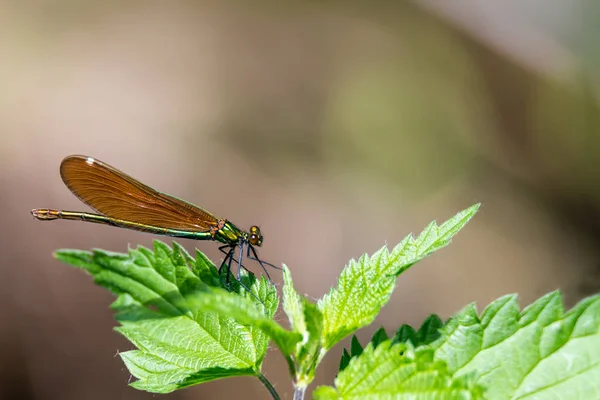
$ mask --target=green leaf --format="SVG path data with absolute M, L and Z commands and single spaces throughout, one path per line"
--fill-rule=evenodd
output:
M 351 345 L 350 350 L 351 357 L 356 357 L 363 353 L 363 349 L 358 340 L 356 336 L 353 336 L 351 341 Z
M 422 324 L 418 331 L 416 331 L 410 326 L 405 324 L 401 326 L 395 334 L 393 340 L 394 343 L 410 341 L 415 346 L 419 346 L 428 344 L 438 339 L 441 335 L 439 330 L 443 327 L 443 323 L 437 315 L 432 314 Z
M 414 345 L 418 345 L 417 337 L 417 333 L 412 326 L 406 325 L 408 324 L 403 324 L 396 332 L 393 338 L 393 343 L 405 343 L 409 341 Z
M 440 331 L 444 324 L 438 315 L 432 314 L 424 321 L 416 335 L 416 342 L 412 344 L 416 346 L 425 345 L 430 343 L 436 340 L 441 336 Z
M 452 238 L 473 216 L 479 208 L 479 203 L 459 213 L 438 227 L 433 221 L 416 239 L 410 234 L 390 252 L 385 246 L 371 256 L 364 255 L 357 261 L 351 260 L 348 265 L 342 272 L 337 287 L 333 289 L 319 301 L 318 306 L 324 317 L 323 333 L 324 337 L 323 347 L 328 350 L 345 337 L 372 322 L 379 311 L 388 301 L 395 286 L 395 280 L 398 275 L 423 258 L 435 251 L 449 244 Z
M 352 358 L 346 349 L 344 347 L 343 352 L 340 362 L 339 371 L 341 371 L 343 370 L 348 366 L 351 359 Z
M 259 298 L 264 301 L 266 298 L 273 307 L 269 307 L 269 313 L 265 314 L 260 309 L 256 307 L 255 301 L 249 296 L 243 297 L 221 290 L 210 290 L 187 298 L 188 302 L 198 309 L 214 312 L 220 315 L 233 318 L 240 323 L 253 327 L 267 335 L 275 342 L 284 355 L 291 354 L 297 343 L 303 338 L 299 333 L 287 331 L 271 318 L 277 306 L 277 297 L 272 285 L 262 276 L 260 283 Z
M 356 357 L 362 354 L 363 348 L 357 338 L 354 334 L 351 341 L 351 350 L 350 354 L 346 349 L 343 350 L 343 354 L 340 362 L 340 366 L 339 370 L 341 371 L 346 368 L 352 358 Z M 388 340 L 387 334 L 384 328 L 380 327 L 374 334 L 370 342 L 375 348 L 381 343 Z
M 213 380 L 221 379 L 229 377 L 249 375 L 255 375 L 255 371 L 251 368 L 241 369 L 215 367 L 203 369 L 197 372 L 190 368 L 183 367 L 174 363 L 168 362 L 161 358 L 153 356 L 145 352 L 136 350 L 119 353 L 130 372 L 140 380 L 134 382 L 130 385 L 137 389 L 157 393 L 167 393 L 174 390 Z
M 195 260 L 177 243 L 172 248 L 156 240 L 153 251 L 141 246 L 124 254 L 96 250 L 89 252 L 74 250 L 61 250 L 55 253 L 59 260 L 90 272 L 96 282 L 119 296 L 112 306 L 118 312 L 116 317 L 122 326 L 115 328 L 139 349 L 121 353 L 121 357 L 131 373 L 138 379 L 132 386 L 149 392 L 164 393 L 195 384 L 231 376 L 258 375 L 270 340 L 264 325 L 270 325 L 273 330 L 285 331 L 272 321 L 278 302 L 275 287 L 264 279 L 257 280 L 248 274 L 242 277 L 244 285 L 252 290 L 252 295 L 243 289 L 234 294 L 225 290 L 215 267 L 205 256 L 198 252 Z M 243 310 L 235 315 L 225 315 L 215 312 L 234 305 Z M 238 289 L 241 285 L 232 285 Z
M 304 316 L 304 309 L 301 296 L 297 293 L 293 286 L 291 274 L 288 268 L 284 264 L 283 269 L 283 279 L 284 283 L 282 292 L 283 298 L 283 309 L 289 319 L 292 330 L 301 334 L 303 340 L 296 345 L 302 346 L 304 341 L 308 340 L 308 334 L 309 334 Z
M 321 313 L 315 304 L 308 302 L 306 299 L 302 298 L 304 317 L 308 334 L 304 336 L 301 346 L 298 347 L 294 355 L 297 365 L 297 371 L 295 381 L 296 387 L 307 386 L 311 383 L 315 376 L 315 371 L 318 364 L 320 362 L 321 336 L 323 324 L 323 318 Z
M 351 360 L 346 368 L 340 372 L 335 380 L 335 388 L 326 386 L 318 387 L 313 393 L 313 398 L 318 399 L 452 399 L 473 399 L 482 398 L 482 390 L 473 383 L 472 377 L 466 377 L 454 378 L 443 362 L 433 360 L 433 351 L 416 351 L 410 343 L 406 344 L 402 343 L 392 344 L 391 340 L 386 340 L 376 347 L 371 343 L 365 348 L 361 355 Z
M 196 372 L 192 369 L 168 362 L 161 358 L 153 356 L 146 352 L 136 350 L 120 353 L 120 355 L 128 369 L 139 380 L 129 384 L 134 388 L 155 393 L 168 393 L 183 388 L 197 384 L 219 379 L 230 377 L 250 375 L 256 375 L 256 371 L 251 368 L 240 369 L 215 367 L 202 369 Z
M 323 316 L 317 307 L 295 291 L 289 269 L 284 264 L 283 271 L 284 286 L 283 289 L 283 308 L 290 321 L 291 326 L 293 330 L 301 335 L 302 340 L 297 343 L 294 351 L 295 367 L 295 375 L 294 379 L 296 387 L 307 386 L 314 379 L 315 371 L 319 361 L 319 352 L 321 348 L 321 338 L 323 323 Z
M 371 340 L 371 344 L 372 343 L 374 347 L 376 347 L 381 343 L 389 339 L 387 334 L 384 328 L 380 327 L 374 334 Z
M 66 263 L 86 270 L 93 276 L 96 283 L 107 288 L 117 295 L 128 294 L 135 301 L 143 305 L 156 307 L 161 312 L 171 315 L 178 315 L 189 314 L 185 301 L 176 284 L 162 276 L 163 272 L 153 268 L 152 263 L 156 260 L 148 258 L 148 254 L 152 254 L 149 249 L 140 248 L 136 250 L 130 250 L 128 254 L 114 253 L 96 249 L 92 253 L 78 250 L 60 250 L 55 253 L 56 258 Z
M 564 313 L 560 292 L 553 292 L 539 299 L 521 312 L 515 295 L 504 296 L 490 304 L 479 317 L 474 306 L 470 305 L 448 321 L 442 330 L 441 338 L 428 347 L 435 350 L 435 359 L 446 362 L 451 372 L 457 377 L 477 373 L 477 382 L 487 388 L 486 398 L 494 400 L 499 399 L 529 398 L 542 399 L 600 399 L 600 296 L 591 297 L 582 301 L 569 312 Z
M 110 306 L 113 310 L 117 311 L 121 311 L 141 306 L 141 304 L 128 294 L 124 293 L 117 296 L 117 298 Z

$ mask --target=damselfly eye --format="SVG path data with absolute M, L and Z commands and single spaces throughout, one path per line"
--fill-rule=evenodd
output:
M 251 234 L 249 238 L 249 242 L 252 246 L 253 245 L 257 246 L 259 241 L 257 235 L 253 234 Z
M 252 226 L 250 229 L 250 235 L 248 240 L 251 245 L 256 246 L 261 246 L 262 244 L 263 238 L 259 228 L 256 226 Z

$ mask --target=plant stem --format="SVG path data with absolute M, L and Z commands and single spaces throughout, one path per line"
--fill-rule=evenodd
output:
M 257 376 L 259 380 L 260 380 L 270 393 L 272 396 L 274 400 L 281 400 L 278 394 L 273 386 L 270 382 L 262 373 L 258 372 Z
M 296 367 L 294 362 L 290 356 L 286 356 L 284 357 L 287 363 L 289 372 L 290 373 L 290 377 L 294 378 L 296 375 Z
M 302 387 L 296 386 L 294 388 L 293 400 L 303 400 L 304 398 L 305 393 L 306 389 L 306 386 L 300 386 Z

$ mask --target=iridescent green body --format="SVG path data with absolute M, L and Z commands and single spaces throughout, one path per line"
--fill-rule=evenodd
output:
M 161 235 L 198 240 L 215 240 L 224 244 L 235 246 L 239 244 L 240 240 L 244 241 L 248 240 L 249 234 L 236 227 L 234 224 L 226 220 L 222 228 L 215 231 L 214 238 L 210 231 L 204 232 L 196 232 L 166 228 L 158 227 L 120 219 L 113 218 L 102 215 L 91 213 L 60 210 L 44 209 L 37 209 L 34 214 L 38 219 L 45 220 L 61 219 L 70 220 L 77 220 L 108 225 L 130 229 Z

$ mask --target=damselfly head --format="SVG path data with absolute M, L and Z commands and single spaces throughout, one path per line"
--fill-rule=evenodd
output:
M 263 239 L 260 229 L 258 226 L 251 226 L 248 241 L 251 245 L 260 247 L 262 245 Z

